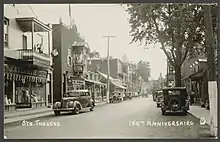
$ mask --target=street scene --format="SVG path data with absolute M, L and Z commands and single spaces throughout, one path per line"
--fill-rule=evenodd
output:
M 214 3 L 205 5 L 197 4 L 87 4 L 64 4 L 60 5 L 50 4 L 4 4 L 4 133 L 5 139 L 87 139 L 91 138 L 124 139 L 217 139 L 217 128 L 218 97 L 219 92 L 218 81 L 219 63 L 218 65 L 220 43 L 218 40 L 220 36 L 220 24 L 217 20 L 220 15 L 220 6 Z

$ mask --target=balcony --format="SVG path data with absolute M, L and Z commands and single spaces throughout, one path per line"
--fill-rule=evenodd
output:
M 17 59 L 24 61 L 25 61 L 34 65 L 42 67 L 50 67 L 50 62 L 51 60 L 49 55 L 44 53 L 40 53 L 31 49 L 20 49 L 22 50 L 17 50 L 18 52 L 19 58 Z

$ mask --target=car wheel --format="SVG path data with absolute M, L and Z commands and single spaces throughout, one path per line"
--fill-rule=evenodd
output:
M 185 115 L 187 115 L 187 110 L 183 110 L 183 115 L 187 116 Z
M 77 105 L 74 109 L 73 113 L 75 114 L 79 114 L 80 110 L 80 107 Z
M 58 116 L 60 115 L 60 111 L 54 111 L 54 113 L 57 117 Z
M 158 107 L 161 105 L 157 104 L 157 108 Z
M 90 111 L 93 111 L 95 106 L 93 103 L 91 107 L 90 106 Z

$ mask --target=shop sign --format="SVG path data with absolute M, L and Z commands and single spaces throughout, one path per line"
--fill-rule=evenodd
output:
M 47 72 L 45 71 L 36 70 L 32 70 L 24 69 L 19 67 L 13 66 L 9 66 L 5 71 L 6 73 L 19 74 L 23 75 L 36 76 L 46 78 L 47 76 Z

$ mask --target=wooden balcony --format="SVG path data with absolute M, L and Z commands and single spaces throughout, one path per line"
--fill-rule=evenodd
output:
M 31 49 L 20 49 L 22 50 L 18 50 L 19 54 L 19 60 L 26 61 L 31 64 L 42 67 L 50 67 L 50 63 L 51 59 L 49 55 L 44 53 L 40 53 L 36 51 L 34 51 Z

